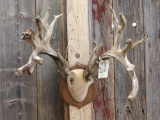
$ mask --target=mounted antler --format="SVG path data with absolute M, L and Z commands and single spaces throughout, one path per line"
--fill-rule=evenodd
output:
M 80 102 L 81 102 L 85 99 L 89 89 L 90 85 L 95 82 L 94 80 L 93 73 L 97 70 L 98 66 L 98 58 L 99 56 L 97 55 L 98 51 L 102 46 L 102 43 L 95 47 L 94 49 L 92 54 L 91 54 L 89 62 L 87 66 L 83 65 L 79 63 L 75 65 L 74 69 L 71 68 L 73 67 L 69 67 L 69 65 L 67 61 L 63 58 L 59 52 L 58 51 L 58 56 L 60 60 L 63 64 L 63 68 L 67 74 L 67 80 L 68 88 L 71 94 L 75 101 Z M 95 93 L 92 97 L 94 97 L 88 99 L 92 99 L 94 98 Z M 69 99 L 63 98 L 67 101 Z M 63 96 L 65 96 L 63 92 L 62 95 Z M 91 102 L 89 101 L 88 101 L 86 102 Z
M 22 36 L 21 38 L 26 41 L 33 45 L 35 49 L 32 53 L 29 59 L 29 62 L 23 66 L 18 69 L 17 68 L 16 75 L 19 76 L 20 76 L 23 72 L 28 71 L 29 74 L 32 74 L 34 69 L 35 64 L 37 63 L 41 65 L 42 63 L 43 65 L 43 59 L 38 56 L 40 54 L 47 54 L 53 58 L 57 63 L 60 66 L 59 60 L 57 59 L 59 59 L 56 51 L 51 48 L 50 44 L 52 33 L 54 27 L 56 22 L 61 15 L 62 17 L 62 14 L 58 15 L 55 15 L 55 17 L 51 24 L 50 25 L 46 22 L 48 22 L 49 14 L 51 10 L 49 7 L 48 10 L 45 15 L 45 17 L 41 19 L 42 18 L 38 17 L 37 16 L 36 21 L 38 28 L 38 32 L 36 33 L 30 28 L 24 32 L 23 31 Z M 42 27 L 45 31 L 45 36 L 42 36 L 42 30 L 41 32 Z
M 97 55 L 99 50 L 103 45 L 101 42 L 98 46 L 97 44 L 94 40 L 94 45 L 95 43 L 94 47 L 95 46 L 92 53 L 90 57 L 90 59 L 87 66 L 86 70 L 84 72 L 84 77 L 87 78 L 88 78 L 89 81 L 89 76 L 92 76 L 96 71 L 97 73 L 98 65 L 98 60 L 99 56 Z
M 116 29 L 115 34 L 116 34 L 115 38 L 115 42 L 113 47 L 108 51 L 101 55 L 101 58 L 104 59 L 111 57 L 112 57 L 118 60 L 123 64 L 125 68 L 128 72 L 131 77 L 132 81 L 132 90 L 129 96 L 128 97 L 129 100 L 133 100 L 137 95 L 138 91 L 138 80 L 136 76 L 135 69 L 135 65 L 131 64 L 128 59 L 127 57 L 127 53 L 128 53 L 130 49 L 134 48 L 140 44 L 146 41 L 147 37 L 146 35 L 143 39 L 142 39 L 135 43 L 130 39 L 127 40 L 126 43 L 125 47 L 122 49 L 120 48 L 120 44 L 125 27 L 127 23 L 127 22 L 123 14 L 120 14 L 120 18 L 122 25 L 119 25 L 118 20 L 115 13 L 113 9 L 111 7 L 111 9 L 113 13 L 113 21 Z

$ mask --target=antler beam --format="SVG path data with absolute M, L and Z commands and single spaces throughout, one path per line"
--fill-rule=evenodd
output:
M 45 17 L 41 19 L 42 18 L 38 17 L 37 16 L 36 21 L 38 28 L 38 32 L 36 33 L 30 28 L 24 32 L 23 31 L 22 36 L 21 38 L 27 42 L 28 42 L 32 45 L 33 45 L 35 50 L 32 53 L 29 59 L 29 62 L 23 66 L 18 69 L 17 68 L 16 75 L 19 76 L 23 73 L 23 72 L 28 71 L 29 74 L 32 74 L 36 63 L 41 64 L 39 65 L 43 64 L 43 59 L 38 56 L 38 55 L 43 54 L 47 54 L 53 58 L 54 58 L 57 63 L 59 58 L 56 51 L 51 48 L 50 43 L 53 30 L 56 22 L 61 15 L 62 17 L 62 14 L 58 15 L 55 15 L 55 17 L 53 21 L 52 21 L 50 25 L 48 23 L 49 14 L 51 10 L 49 7 L 48 10 L 45 15 Z M 41 29 L 44 29 L 45 31 L 45 36 L 43 37 Z M 61 65 L 59 64 L 58 64 L 59 66 Z
M 115 34 L 116 35 L 115 38 L 115 42 L 113 47 L 108 51 L 101 55 L 102 60 L 103 59 L 106 59 L 110 57 L 112 57 L 118 60 L 123 64 L 125 68 L 128 72 L 131 77 L 132 81 L 132 90 L 128 97 L 129 100 L 133 100 L 137 95 L 138 91 L 138 81 L 135 71 L 135 65 L 131 64 L 127 57 L 127 54 L 129 51 L 131 49 L 146 41 L 147 37 L 148 36 L 146 36 L 137 42 L 135 43 L 130 39 L 127 40 L 126 43 L 125 47 L 122 49 L 120 48 L 120 44 L 124 30 L 126 26 L 127 22 L 123 14 L 121 12 L 120 14 L 120 18 L 122 25 L 119 25 L 117 17 L 113 9 L 111 7 L 111 9 L 113 13 L 113 22 L 115 26 L 116 29 Z

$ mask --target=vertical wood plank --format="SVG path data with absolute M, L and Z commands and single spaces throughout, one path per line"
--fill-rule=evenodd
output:
M 28 62 L 28 59 L 31 53 L 32 48 L 25 42 L 20 39 L 21 35 L 22 32 L 29 27 L 30 27 L 34 28 L 35 18 L 35 1 L 33 0 L 22 1 L 20 0 L 1 0 L 0 3 L 0 34 L 1 32 L 0 39 L 0 93 L 0 120 L 37 120 L 37 106 L 36 104 L 37 100 L 37 96 L 36 91 L 37 93 L 36 84 L 36 78 L 35 74 L 31 76 L 30 76 L 26 73 L 21 76 L 23 77 L 17 77 L 15 74 L 16 69 L 22 65 Z
M 68 56 L 69 66 L 73 66 L 76 62 L 80 62 L 82 64 L 87 65 L 89 58 L 89 31 L 88 8 L 88 4 L 89 2 L 85 0 L 78 1 L 72 0 L 67 0 L 67 25 L 68 45 L 69 49 L 68 52 Z M 69 107 L 70 113 L 70 120 L 93 120 L 92 115 L 93 103 L 89 103 L 89 104 L 79 109 L 75 107 L 70 105 Z M 78 56 L 80 57 L 75 57 Z
M 94 103 L 90 103 L 80 109 L 76 107 L 70 105 L 69 107 L 70 115 L 70 120 L 94 120 L 94 117 L 92 116 L 93 104 Z
M 139 88 L 138 95 L 136 99 L 132 101 L 128 101 L 127 98 L 130 92 L 132 87 L 131 83 L 131 79 L 127 72 L 121 64 L 121 63 L 116 61 L 115 68 L 115 85 L 116 115 L 116 119 L 119 120 L 146 120 L 146 107 L 145 94 L 146 90 L 145 85 L 145 61 L 144 44 L 138 46 L 129 52 L 128 57 L 128 58 L 131 62 L 131 63 L 135 64 L 135 69 L 139 84 Z M 122 40 L 121 48 L 122 47 L 124 47 L 125 43 L 128 38 L 131 38 L 135 42 L 139 40 L 143 37 L 145 33 L 144 29 L 144 25 L 143 4 L 143 0 L 136 1 L 128 0 L 120 1 L 122 0 L 114 0 L 113 3 L 113 7 L 116 12 L 117 17 L 119 13 L 123 13 L 126 18 L 127 22 L 127 26 L 126 26 Z M 135 22 L 137 26 L 133 27 L 131 24 Z
M 110 12 L 109 5 L 113 6 L 112 5 L 112 0 L 92 0 L 92 6 L 93 24 L 93 39 L 99 43 L 103 40 L 105 51 L 110 49 L 112 47 L 113 43 L 113 34 L 111 26 L 112 24 L 112 13 Z M 111 59 L 109 60 L 110 64 L 109 75 L 107 79 L 99 79 L 98 82 L 98 86 L 99 92 L 97 97 L 94 102 L 94 108 L 95 112 L 96 120 L 115 120 L 115 111 L 114 92 L 114 68 L 113 59 Z M 100 52 L 105 52 L 103 51 L 102 51 Z
M 160 86 L 159 88 L 160 82 L 160 64 L 159 66 L 160 62 L 160 14 L 159 16 L 160 10 L 160 2 L 159 0 L 155 0 L 149 1 L 151 0 L 145 0 L 144 2 L 143 0 L 144 8 L 144 18 L 145 30 L 148 34 L 149 38 L 147 39 L 145 53 L 145 60 L 146 74 L 145 72 L 146 80 L 146 93 L 147 111 L 147 120 L 159 120 L 160 118 L 160 106 L 159 108 L 160 100 Z
M 88 1 L 82 0 L 81 1 L 67 0 L 67 24 L 68 42 L 69 49 L 68 51 L 69 57 L 68 55 L 69 65 L 72 66 L 74 65 L 76 61 L 81 63 L 82 64 L 87 65 L 89 58 L 89 43 L 88 38 L 89 40 L 88 20 Z M 75 54 L 80 54 L 80 57 L 78 58 L 76 58 Z
M 61 48 L 63 54 L 69 51 L 66 51 L 68 43 L 67 38 L 67 0 L 60 0 L 60 4 L 61 10 L 60 8 L 60 13 L 63 13 L 63 21 L 62 18 L 60 22 L 61 26 L 61 31 L 62 35 L 61 33 L 62 36 L 61 45 L 62 43 Z M 64 102 L 64 120 L 69 120 L 70 119 L 69 110 L 69 105 L 68 104 Z
M 64 114 L 63 106 L 63 102 L 61 99 L 59 92 L 59 87 L 60 81 L 59 74 L 56 72 L 58 71 L 57 66 L 54 61 L 53 59 L 46 55 L 41 55 L 41 56 L 44 60 L 44 64 L 41 66 L 38 65 L 37 75 L 38 79 L 38 120 L 63 120 L 63 112 Z M 60 13 L 60 2 L 57 0 L 36 0 L 36 15 L 38 15 L 40 14 L 42 18 L 44 16 L 49 6 L 51 8 L 50 19 L 49 17 L 49 22 L 50 24 L 53 19 L 53 15 L 61 14 Z M 58 20 L 55 27 L 53 34 L 53 37 L 56 36 L 56 39 L 51 41 L 52 48 L 55 50 L 59 49 L 61 44 L 61 39 L 60 20 Z

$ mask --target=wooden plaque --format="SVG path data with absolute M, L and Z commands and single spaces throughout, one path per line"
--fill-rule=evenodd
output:
M 70 92 L 68 88 L 67 81 L 67 80 L 62 78 L 60 84 L 60 93 L 64 101 L 69 104 L 77 107 L 80 108 L 86 105 L 91 102 L 92 102 L 96 95 L 98 90 L 97 89 L 97 84 L 96 80 L 94 80 L 94 84 L 93 82 L 89 87 L 88 92 L 85 98 L 82 102 L 79 102 L 75 101 Z M 79 64 L 81 63 L 75 63 L 77 64 L 73 66 L 72 65 L 71 70 L 76 69 L 85 69 L 86 67 L 86 66 Z

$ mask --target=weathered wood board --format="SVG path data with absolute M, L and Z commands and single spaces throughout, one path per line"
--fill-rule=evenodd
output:
M 88 18 L 88 1 L 81 1 L 67 0 L 67 26 L 68 44 L 68 50 L 69 54 L 68 56 L 69 66 L 71 66 L 75 65 L 75 62 L 78 62 L 84 65 L 86 65 L 88 64 L 89 56 L 89 41 Z M 77 54 L 81 55 L 78 57 L 76 57 L 76 53 Z
M 68 45 L 68 57 L 69 65 L 70 67 L 74 65 L 75 65 L 76 62 L 78 62 L 84 65 L 86 65 L 88 64 L 89 56 L 89 32 L 88 7 L 89 1 L 83 0 L 79 1 L 71 0 L 67 0 L 67 27 Z M 92 120 L 92 113 L 93 105 L 94 104 L 90 103 L 80 109 L 70 105 L 69 107 L 70 115 L 70 120 Z
M 160 60 L 160 13 L 160 2 L 159 0 L 155 0 L 149 1 L 151 0 L 145 0 L 144 2 L 143 0 L 144 16 L 144 26 L 145 32 L 147 32 L 149 37 L 146 43 L 145 50 L 145 70 L 146 88 L 146 96 L 147 116 L 147 120 L 159 120 L 160 118 L 160 105 L 159 107 L 160 101 Z M 145 95 L 145 92 L 144 93 Z
M 22 30 L 23 31 L 29 27 L 33 27 L 34 29 L 35 23 L 35 1 L 31 0 L 24 1 L 18 0 L 1 0 L 0 3 L 0 58 L 0 120 L 37 120 L 37 98 L 36 73 L 36 69 L 32 76 L 25 74 L 21 77 L 17 77 L 15 74 L 16 69 L 28 61 L 32 48 L 26 43 L 20 39 Z
M 110 12 L 109 5 L 113 6 L 112 5 L 112 0 L 92 0 L 92 6 L 93 24 L 93 28 L 92 26 L 93 32 L 93 40 L 97 41 L 97 43 L 103 42 L 104 44 L 105 51 L 110 49 L 113 44 L 113 34 L 111 26 L 112 26 L 112 13 Z M 114 120 L 115 118 L 115 111 L 114 92 L 114 66 L 113 59 L 110 59 L 109 62 L 110 62 L 109 69 L 109 75 L 107 79 L 99 79 L 98 82 L 98 87 L 99 93 L 97 97 L 94 102 L 94 107 L 96 120 Z M 104 52 L 102 49 L 101 53 Z M 89 42 L 92 43 L 92 41 Z
M 39 64 L 37 67 L 37 76 L 38 84 L 37 82 L 38 90 L 38 120 L 63 120 L 63 113 L 64 115 L 63 106 L 63 102 L 60 96 L 60 87 L 59 89 L 60 83 L 60 78 L 58 72 L 57 66 L 54 61 L 53 59 L 46 55 L 41 55 L 42 58 L 44 58 L 44 64 L 40 66 Z M 47 0 L 49 1 L 43 0 L 36 0 L 36 15 L 40 15 L 39 14 L 43 17 L 45 14 L 49 6 L 51 9 L 51 11 L 49 19 L 49 24 L 54 18 L 53 14 L 54 15 L 56 15 L 60 14 L 60 2 L 56 0 Z M 51 42 L 52 48 L 57 51 L 57 49 L 60 49 L 61 39 L 60 20 L 62 17 L 57 21 L 57 22 L 54 30 L 52 39 L 55 37 L 56 37 L 54 41 L 53 39 Z
M 139 84 L 139 88 L 138 95 L 136 99 L 132 101 L 128 101 L 127 97 L 129 94 L 132 88 L 131 79 L 128 73 L 121 64 L 120 62 L 116 61 L 115 66 L 115 92 L 116 112 L 116 119 L 119 120 L 146 120 L 146 107 L 145 94 L 146 88 L 145 83 L 146 85 L 145 76 L 145 47 L 145 43 L 142 43 L 142 44 L 138 46 L 132 50 L 128 53 L 128 59 L 132 62 L 130 63 L 135 64 L 135 70 L 138 80 Z M 127 22 L 127 26 L 126 26 L 122 40 L 122 42 L 121 47 L 125 45 L 126 40 L 130 38 L 135 42 L 139 40 L 143 37 L 145 33 L 144 28 L 144 22 L 143 5 L 143 1 L 141 0 L 137 1 L 137 2 L 130 0 L 123 1 L 119 0 L 113 0 L 113 7 L 118 17 L 119 13 L 123 13 L 126 18 Z M 136 23 L 136 26 L 132 26 L 133 23 Z

